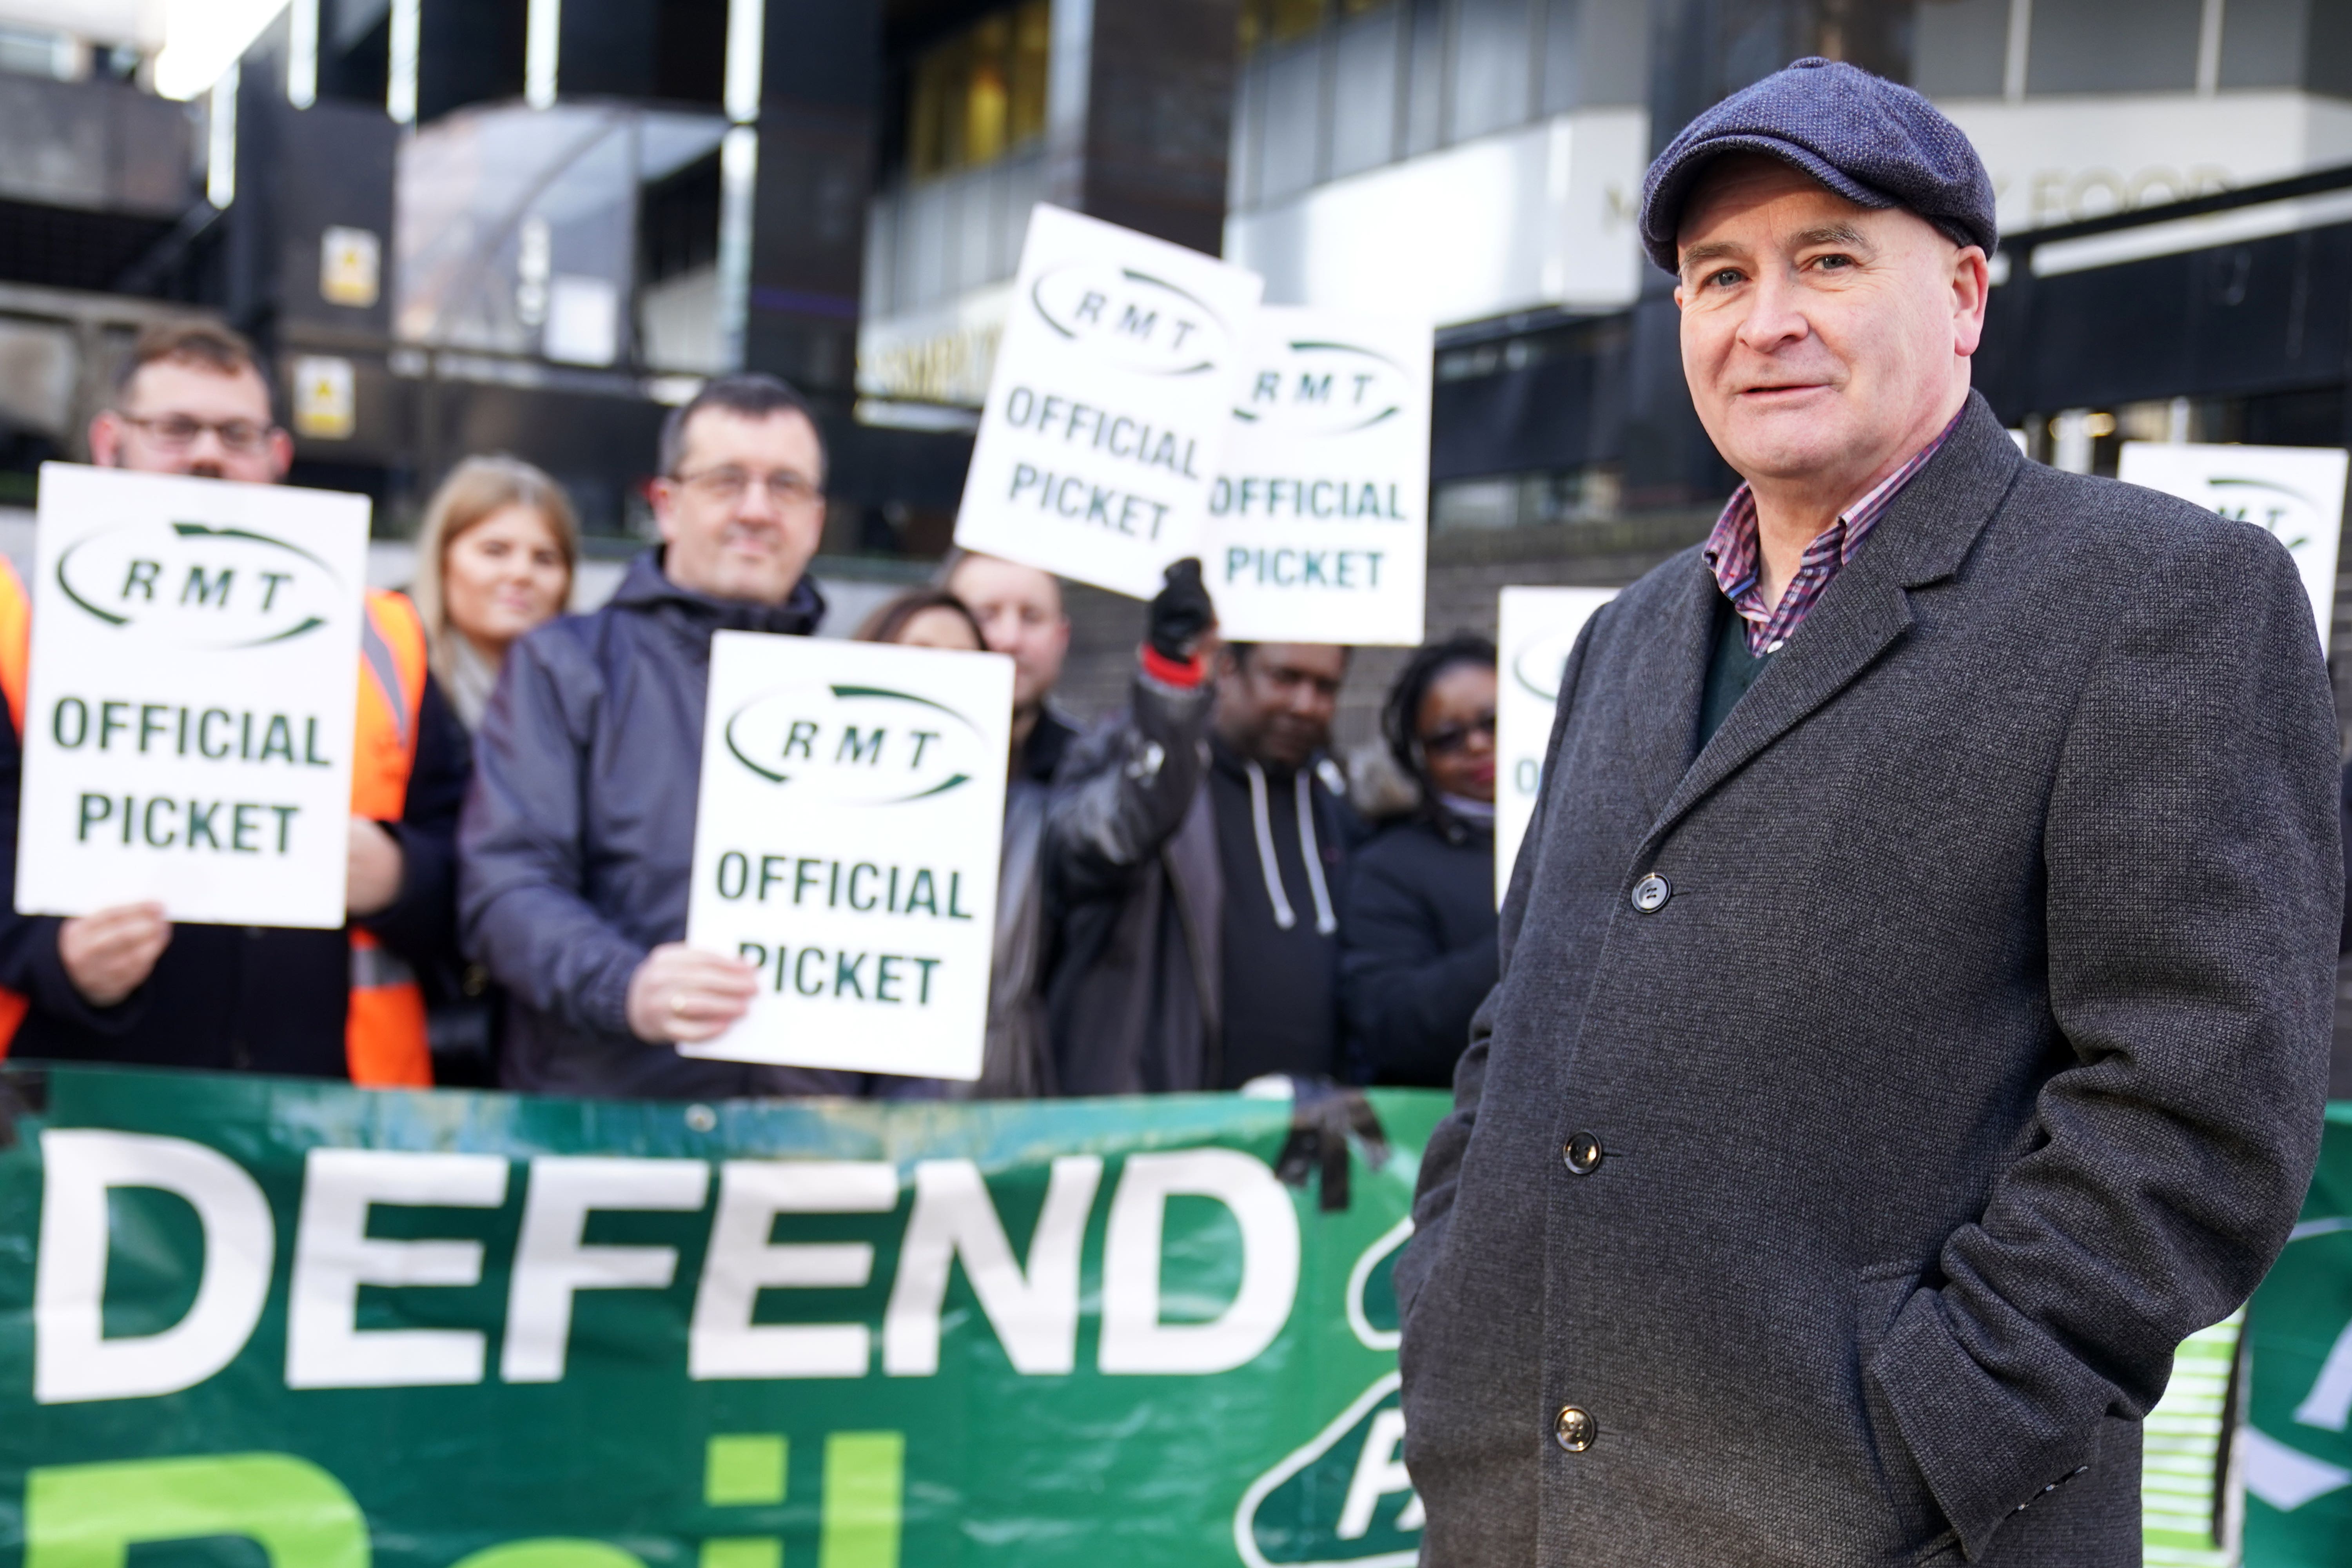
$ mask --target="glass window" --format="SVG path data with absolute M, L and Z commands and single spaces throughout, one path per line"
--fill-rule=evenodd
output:
M 1409 95 L 1405 121 L 1405 156 L 1414 156 L 1439 147 L 1444 126 L 1446 73 L 1445 13 L 1441 0 L 1409 0 L 1410 47 L 1408 56 Z
M 909 169 L 918 178 L 989 163 L 1042 134 L 1045 126 L 1051 0 L 1023 0 L 1023 4 L 991 15 L 919 55 L 913 63 L 908 110 L 908 153 Z
M 1322 51 L 1320 40 L 1312 40 L 1265 56 L 1260 109 L 1262 134 L 1260 203 L 1276 203 L 1316 184 L 1320 173 L 1322 110 Z
M 1392 7 L 1344 23 L 1336 35 L 1333 62 L 1330 175 L 1336 178 L 1386 164 L 1395 156 L 1399 75 L 1399 12 Z
M 1916 12 L 1912 84 L 1931 99 L 2001 96 L 2004 89 L 2010 0 L 1920 0 Z
M 1240 49 L 1244 57 L 1260 47 L 1295 40 L 1316 29 L 1324 19 L 1325 0 L 1242 0 L 1239 26 Z M 1351 13 L 1366 8 L 1363 0 L 1348 0 L 1347 8 Z
M 1450 140 L 1460 141 L 1524 122 L 1528 119 L 1530 68 L 1528 0 L 1459 0 L 1455 19 Z
M 2224 12 L 2219 83 L 2222 89 L 2288 87 L 2300 85 L 2311 0 L 2231 0 Z
M 2110 0 L 2035 0 L 2032 6 L 2027 86 L 2032 94 L 2134 91 L 2186 91 L 2193 89 L 2203 0 L 2137 0 L 2121 10 Z
M 1228 208 L 1244 211 L 1255 205 L 1257 193 L 1256 173 L 1263 139 L 1259 126 L 1258 105 L 1262 100 L 1263 74 L 1255 63 L 1244 63 L 1236 74 L 1233 132 L 1229 153 L 1228 177 Z
M 1583 106 L 1645 105 L 1648 94 L 1648 14 L 1644 0 L 1549 0 L 1544 42 L 1545 62 L 1542 110 L 1549 114 Z

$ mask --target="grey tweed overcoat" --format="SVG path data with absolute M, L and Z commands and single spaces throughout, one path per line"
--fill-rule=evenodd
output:
M 1536 817 L 1502 917 L 1503 979 L 1475 1023 L 1452 1113 L 1427 1146 L 1410 1247 L 1398 1266 L 1409 1467 L 1426 1507 L 1424 1568 L 1812 1568 L 1925 1562 L 2115 1568 L 2139 1563 L 2140 1418 L 2164 1388 L 2176 1342 L 2247 1298 L 2284 1240 L 2316 1157 L 2341 898 L 2336 719 L 2310 608 L 2287 553 L 2264 532 L 2148 491 L 2026 463 L 1981 400 L 1964 417 L 1703 751 L 1695 741 L 1717 589 L 1696 549 L 1669 561 L 1595 616 L 1567 667 Z

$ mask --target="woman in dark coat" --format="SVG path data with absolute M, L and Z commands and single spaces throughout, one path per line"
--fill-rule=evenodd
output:
M 1396 820 L 1355 857 L 1342 937 L 1340 998 L 1358 1071 L 1378 1085 L 1447 1087 L 1467 1042 L 1470 1019 L 1497 979 L 1495 839 L 1496 658 L 1495 645 L 1481 637 L 1461 634 L 1418 650 L 1392 687 L 1381 722 L 1391 753 L 1417 786 L 1419 804 L 1410 815 Z

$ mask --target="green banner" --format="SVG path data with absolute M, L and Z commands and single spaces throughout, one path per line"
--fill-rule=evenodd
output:
M 897 1568 L 897 1564 L 1403 1568 L 1416 1558 L 1420 1510 L 1402 1468 L 1390 1276 L 1423 1142 L 1445 1097 L 1376 1090 L 1348 1136 L 1346 1109 L 1209 1096 L 995 1105 L 588 1103 L 491 1095 L 377 1093 L 255 1078 L 79 1070 L 0 1074 L 0 1568 Z M 2242 1363 L 2233 1323 L 2194 1341 L 2149 1436 L 2149 1563 L 2228 1562 L 2208 1531 L 2218 1461 L 2243 1482 L 2246 1563 L 2278 1568 L 2352 1563 L 2352 1110 L 2337 1106 L 2303 1223 L 2250 1311 Z M 2232 1397 L 2251 1411 L 2223 1447 Z
M 63 1069 L 0 1085 L 0 1564 L 39 1568 L 817 1568 L 948 1564 L 1408 1564 L 1416 1555 L 1419 1510 L 1402 1469 L 1389 1266 L 1403 1237 L 1420 1148 L 1445 1097 L 1375 1090 L 1357 1132 L 1295 1131 L 1292 1104 L 1221 1096 L 1003 1105 L 593 1103 L 457 1093 L 379 1093 L 252 1078 Z
M 2296 1226 L 2281 1258 L 2253 1299 L 2247 1331 L 2250 1395 L 2232 1456 L 2245 1491 L 2244 1558 L 2252 1568 L 2338 1568 L 2352 1562 L 2352 1101 L 2331 1104 L 2320 1163 Z

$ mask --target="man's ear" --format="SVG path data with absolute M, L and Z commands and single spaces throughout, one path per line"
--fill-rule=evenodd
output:
M 95 467 L 108 468 L 116 467 L 124 428 L 122 422 L 112 409 L 100 411 L 91 420 L 88 432 L 90 461 Z
M 1973 245 L 1962 247 L 1955 258 L 1953 273 L 1954 352 L 1960 357 L 1972 356 L 1981 342 L 1988 309 L 1990 283 L 1989 264 L 1982 249 Z
M 293 447 L 290 436 L 284 429 L 273 426 L 268 434 L 267 442 L 272 467 L 273 482 L 283 479 L 290 468 L 293 456 Z
M 646 482 L 645 492 L 655 516 L 660 539 L 667 542 L 673 541 L 677 491 L 676 481 L 667 478 L 657 477 Z

